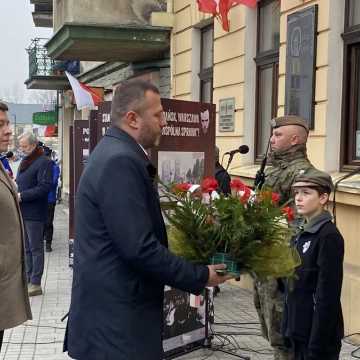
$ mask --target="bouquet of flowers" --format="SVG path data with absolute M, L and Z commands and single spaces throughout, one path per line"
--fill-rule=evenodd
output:
M 199 186 L 185 183 L 168 186 L 162 185 L 162 205 L 168 225 L 169 246 L 174 253 L 194 262 L 205 263 L 214 263 L 225 262 L 228 266 L 229 271 L 235 273 L 246 272 L 255 277 L 261 278 L 272 277 L 291 277 L 294 273 L 295 268 L 300 264 L 300 257 L 289 245 L 293 233 L 288 224 L 294 217 L 292 209 L 287 206 L 279 206 L 279 195 L 267 189 L 253 191 L 242 182 L 236 179 L 231 181 L 232 195 L 225 196 L 217 192 L 218 184 L 214 178 L 208 176 Z

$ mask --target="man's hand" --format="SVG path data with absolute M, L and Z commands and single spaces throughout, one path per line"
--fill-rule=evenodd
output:
M 18 201 L 21 202 L 21 195 L 22 194 L 18 193 Z
M 213 265 L 208 265 L 209 272 L 209 276 L 208 281 L 206 286 L 213 287 L 225 282 L 226 281 L 233 278 L 233 276 L 226 274 L 221 275 L 216 272 L 216 270 L 226 270 L 226 265 L 224 264 L 217 264 Z

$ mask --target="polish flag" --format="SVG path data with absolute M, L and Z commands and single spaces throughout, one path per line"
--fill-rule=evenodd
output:
M 103 101 L 102 97 L 98 95 L 95 91 L 88 86 L 78 81 L 79 80 L 70 74 L 70 73 L 66 72 L 65 73 L 70 83 L 75 99 L 78 111 L 86 108 L 93 109 L 97 106 Z
M 221 21 L 223 29 L 228 32 L 230 27 L 228 16 L 230 9 L 234 6 L 241 4 L 253 8 L 255 8 L 257 4 L 257 0 L 197 0 L 199 11 L 207 13 L 210 13 L 216 17 Z

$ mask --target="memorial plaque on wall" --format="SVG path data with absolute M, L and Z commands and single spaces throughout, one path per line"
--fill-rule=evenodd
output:
M 161 180 L 167 184 L 174 182 L 189 182 L 195 184 L 199 183 L 204 176 L 214 176 L 215 117 L 216 106 L 212 104 L 166 99 L 162 99 L 164 114 L 167 124 L 162 130 L 162 134 L 160 146 L 151 151 L 151 157 L 153 162 L 158 169 L 158 174 Z
M 235 128 L 235 98 L 227 98 L 225 99 L 221 99 L 219 102 L 219 132 L 233 132 Z
M 298 115 L 307 120 L 310 128 L 314 127 L 314 107 L 315 85 L 316 55 L 317 19 L 318 6 L 315 5 L 287 16 L 287 42 L 286 65 L 285 105 L 285 114 Z

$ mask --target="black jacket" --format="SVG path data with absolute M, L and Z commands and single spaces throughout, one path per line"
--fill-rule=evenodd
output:
M 16 181 L 21 198 L 20 206 L 23 219 L 30 221 L 37 221 L 46 222 L 47 217 L 48 199 L 48 194 L 51 189 L 52 183 L 52 163 L 38 148 L 29 156 L 24 158 L 21 163 L 17 174 Z M 26 161 L 28 162 L 26 166 L 23 166 Z M 37 152 L 36 156 L 33 155 Z
M 126 133 L 116 128 L 110 128 L 92 153 L 79 183 L 76 205 L 74 252 L 74 273 L 67 333 L 64 346 L 72 357 L 79 360 L 158 360 L 162 358 L 163 300 L 164 284 L 197 294 L 204 288 L 208 278 L 208 270 L 206 266 L 195 266 L 171 254 L 167 249 L 167 236 L 162 216 L 157 192 L 152 182 L 156 171 L 139 145 Z
M 229 195 L 231 192 L 231 186 L 230 188 L 231 179 L 229 174 L 219 162 L 216 162 L 215 167 L 215 178 L 217 181 L 219 185 L 218 191 L 224 194 L 225 195 Z
M 326 360 L 326 355 L 336 352 L 340 349 L 344 331 L 342 310 L 340 301 L 343 275 L 344 239 L 331 220 L 331 215 L 327 212 L 323 212 L 304 227 L 303 231 L 293 240 L 302 260 L 302 265 L 297 269 L 295 279 L 288 281 L 286 292 L 285 310 L 283 320 L 283 329 L 285 337 L 307 344 L 311 360 Z

